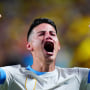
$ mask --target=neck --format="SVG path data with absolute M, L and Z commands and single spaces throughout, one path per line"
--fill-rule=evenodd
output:
M 33 63 L 32 68 L 37 71 L 42 72 L 50 72 L 54 70 L 55 68 L 55 62 L 52 62 L 48 64 L 49 63 L 44 63 L 36 62 L 36 64 L 33 60 Z

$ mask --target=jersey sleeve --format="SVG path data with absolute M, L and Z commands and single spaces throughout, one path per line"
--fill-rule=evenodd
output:
M 0 67 L 0 84 L 4 84 L 4 83 L 6 79 L 6 72 L 2 69 Z
M 78 68 L 78 72 L 77 70 L 79 80 L 81 84 L 80 85 L 80 90 L 90 90 L 90 69 L 86 68 Z
M 7 67 L 1 67 L 0 70 L 0 90 L 8 90 L 8 88 L 10 85 L 13 79 L 12 75 L 9 71 L 9 68 Z
M 90 90 L 90 70 L 89 68 L 88 78 L 88 82 L 86 83 L 88 83 L 87 88 L 87 90 Z

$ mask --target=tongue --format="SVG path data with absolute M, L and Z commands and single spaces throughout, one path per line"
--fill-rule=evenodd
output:
M 55 45 L 51 42 L 46 42 L 44 45 L 44 49 L 48 52 L 53 52 L 54 46 Z

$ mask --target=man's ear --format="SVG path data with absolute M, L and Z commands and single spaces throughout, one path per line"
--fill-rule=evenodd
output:
M 60 42 L 58 40 L 58 50 L 60 50 Z
M 32 51 L 33 50 L 30 42 L 28 42 L 27 45 L 27 50 Z

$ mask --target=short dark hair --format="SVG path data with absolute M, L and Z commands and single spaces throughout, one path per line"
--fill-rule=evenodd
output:
M 34 20 L 31 25 L 27 34 L 27 42 L 28 40 L 29 36 L 31 33 L 33 29 L 33 28 L 42 23 L 47 23 L 51 25 L 55 28 L 56 33 L 57 33 L 57 29 L 55 23 L 51 20 L 47 18 L 38 18 Z

